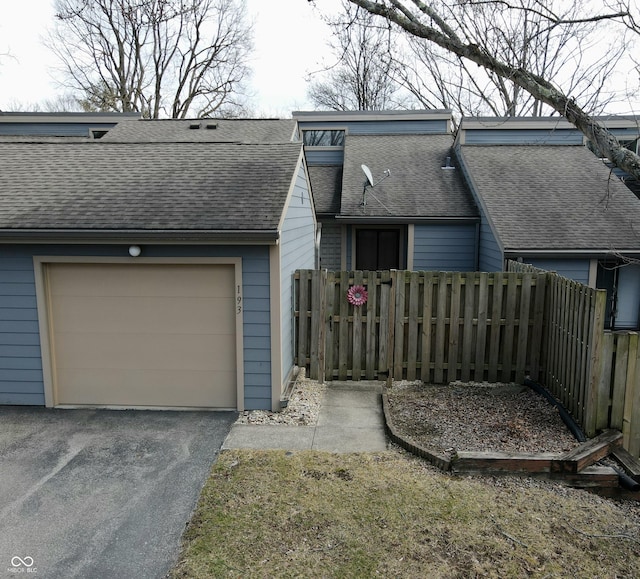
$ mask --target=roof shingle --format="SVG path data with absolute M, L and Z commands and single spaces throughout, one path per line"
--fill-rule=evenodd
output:
M 187 120 L 167 119 L 159 120 L 150 120 L 128 121 L 119 123 L 108 132 L 101 140 L 108 142 L 127 142 L 131 143 L 160 142 L 174 143 L 179 142 L 232 142 L 255 143 L 280 143 L 291 142 L 294 134 L 296 124 L 294 120 L 268 119 L 203 119 Z
M 616 250 L 640 248 L 640 201 L 602 162 L 583 146 L 485 146 L 463 145 L 461 159 L 469 172 L 474 186 L 503 245 L 506 250 L 556 249 L 561 250 Z
M 43 230 L 161 230 L 230 231 L 237 230 L 270 231 L 277 229 L 293 179 L 302 145 L 294 143 L 262 145 L 200 143 L 160 144 L 97 143 L 48 144 L 0 143 L 0 230 L 38 229 Z
M 451 153 L 453 140 L 451 135 L 400 135 L 354 136 L 348 135 L 346 139 L 341 212 L 341 216 L 369 217 L 444 218 L 473 218 L 479 215 L 471 195 L 465 186 L 459 169 L 442 169 Z M 376 182 L 381 178 L 384 170 L 390 170 L 390 176 L 373 188 L 367 188 L 366 207 L 362 206 L 363 187 L 366 180 L 361 168 L 362 164 L 368 165 Z

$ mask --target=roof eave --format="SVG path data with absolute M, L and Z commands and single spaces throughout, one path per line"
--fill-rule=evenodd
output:
M 120 229 L 116 230 L 94 229 L 89 230 L 61 229 L 5 229 L 0 231 L 0 243 L 42 243 L 61 242 L 84 243 L 139 243 L 162 244 L 249 245 L 275 245 L 279 242 L 280 234 L 278 230 L 141 230 L 136 229 L 128 230 Z
M 596 257 L 602 257 L 616 255 L 640 255 L 640 248 L 629 249 L 627 248 L 618 249 L 606 248 L 595 248 L 588 249 L 533 249 L 529 249 L 505 248 L 504 253 L 505 257 L 538 257 L 542 256 L 547 257 L 581 257 L 585 258 Z
M 476 223 L 480 221 L 480 218 L 475 216 L 462 217 L 448 216 L 443 217 L 433 216 L 369 216 L 365 215 L 361 216 L 349 215 L 336 215 L 335 219 L 345 222 L 362 223 L 400 223 L 405 224 L 409 223 L 418 224 L 425 224 L 448 223 L 452 224 L 459 223 Z

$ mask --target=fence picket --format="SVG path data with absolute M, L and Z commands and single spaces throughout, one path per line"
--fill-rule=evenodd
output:
M 516 371 L 515 380 L 518 384 L 524 382 L 527 360 L 528 342 L 530 327 L 531 293 L 533 275 L 529 272 L 525 272 L 522 276 L 520 299 L 520 306 L 518 314 L 518 322 L 516 348 L 516 361 L 515 365 Z
M 433 302 L 434 280 L 434 274 L 430 272 L 423 272 L 423 292 L 422 333 L 421 370 L 420 379 L 426 383 L 431 382 L 432 335 Z
M 467 383 L 471 377 L 471 368 L 473 353 L 473 323 L 474 319 L 476 274 L 471 273 L 464 278 L 464 306 L 463 323 L 462 346 L 461 373 L 460 380 Z
M 613 376 L 611 392 L 611 397 L 612 401 L 611 408 L 610 427 L 623 431 L 624 407 L 625 394 L 628 378 L 627 373 L 629 365 L 629 358 L 631 338 L 631 333 L 627 332 L 618 332 L 612 335 L 615 341 L 615 361 L 613 364 Z
M 436 311 L 435 357 L 434 374 L 434 381 L 439 384 L 443 383 L 444 379 L 445 340 L 445 336 L 447 313 L 446 304 L 447 306 L 447 292 L 446 273 L 443 272 L 438 275 L 438 285 Z
M 367 380 L 371 380 L 375 379 L 376 373 L 376 355 L 378 327 L 377 314 L 378 295 L 380 287 L 376 282 L 377 277 L 376 272 L 370 271 L 367 274 L 367 286 L 368 298 L 366 306 L 367 310 L 366 337 L 366 346 L 365 375 Z
M 477 332 L 474 371 L 474 380 L 481 383 L 484 379 L 485 367 L 486 345 L 489 290 L 489 274 L 485 272 L 479 274 L 478 304 L 477 313 Z
M 640 457 L 640 346 L 637 333 L 631 338 L 630 357 L 630 361 L 633 361 L 633 368 L 629 365 L 629 374 L 630 379 L 627 390 L 625 405 L 625 421 L 628 425 L 627 449 L 634 457 Z M 635 347 L 635 352 L 632 351 Z
M 362 306 L 356 306 L 352 306 L 353 314 L 353 318 L 352 325 L 353 329 L 352 334 L 353 343 L 352 350 L 352 380 L 361 380 L 362 356 L 363 326 L 362 311 Z M 363 286 L 363 271 L 355 271 L 353 278 L 353 286 Z
M 513 364 L 513 355 L 514 341 L 517 299 L 518 279 L 518 274 L 508 272 L 505 276 L 507 280 L 505 323 L 503 330 L 503 344 L 502 371 L 501 378 L 502 382 L 511 382 L 511 372 Z
M 298 283 L 299 290 L 298 293 L 298 310 L 297 314 L 298 326 L 297 340 L 298 348 L 298 366 L 306 366 L 308 362 L 308 349 L 309 341 L 307 335 L 307 328 L 308 316 L 310 307 L 309 302 L 309 272 L 304 270 L 300 272 Z M 313 376 L 314 380 L 317 377 Z
M 452 273 L 451 285 L 449 335 L 448 346 L 447 369 L 447 381 L 450 382 L 456 381 L 457 377 L 458 354 L 459 344 L 460 322 L 461 281 L 461 276 L 459 272 Z
M 349 358 L 349 325 L 348 321 L 349 307 L 349 303 L 347 300 L 347 291 L 349 287 L 349 280 L 350 274 L 346 270 L 340 273 L 339 287 L 339 291 L 337 295 L 339 302 L 339 330 L 338 353 L 338 376 L 339 380 L 346 380 L 348 376 Z
M 408 340 L 406 345 L 407 351 L 407 363 L 406 376 L 407 380 L 414 381 L 417 375 L 418 349 L 419 347 L 418 337 L 419 315 L 419 297 L 420 299 L 419 286 L 420 276 L 418 272 L 413 272 L 410 274 L 409 297 Z
M 393 351 L 394 369 L 393 376 L 395 380 L 402 380 L 403 378 L 405 333 L 404 332 L 405 325 L 407 318 L 405 315 L 406 303 L 406 287 L 407 287 L 405 275 L 403 271 L 396 271 L 394 277 L 395 299 L 395 306 L 394 310 L 395 314 L 393 337 L 395 347 Z
M 494 274 L 493 294 L 493 298 L 491 302 L 491 314 L 490 335 L 488 381 L 496 383 L 499 369 L 498 367 L 499 361 L 501 324 L 502 312 L 503 284 L 503 274 L 500 272 Z
M 389 348 L 390 344 L 391 313 L 392 287 L 393 280 L 389 271 L 383 271 L 381 275 L 380 294 L 379 352 L 379 357 L 378 372 L 382 375 L 388 374 L 391 369 L 390 350 Z

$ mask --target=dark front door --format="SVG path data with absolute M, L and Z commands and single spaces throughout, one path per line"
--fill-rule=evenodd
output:
M 379 270 L 400 269 L 399 259 L 400 251 L 400 229 L 358 229 L 356 232 L 356 269 L 361 270 Z

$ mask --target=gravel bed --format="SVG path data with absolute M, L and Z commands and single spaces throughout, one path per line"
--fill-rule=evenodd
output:
M 398 431 L 427 449 L 443 454 L 453 454 L 456 450 L 534 453 L 551 452 L 560 453 L 570 450 L 579 444 L 563 422 L 556 408 L 528 387 L 514 384 L 465 383 L 457 382 L 446 385 L 432 385 L 419 382 L 397 382 L 388 392 L 389 408 L 393 422 Z
M 259 410 L 241 412 L 236 423 L 241 424 L 258 424 L 312 426 L 316 425 L 323 395 L 326 387 L 315 381 L 305 378 L 304 368 L 299 374 L 293 387 L 291 395 L 287 406 L 278 412 L 274 412 Z

